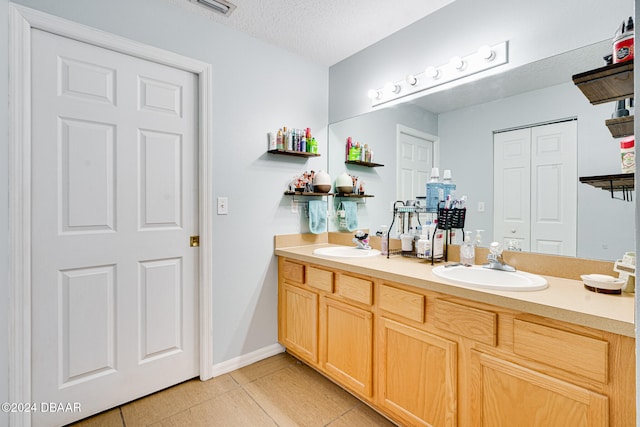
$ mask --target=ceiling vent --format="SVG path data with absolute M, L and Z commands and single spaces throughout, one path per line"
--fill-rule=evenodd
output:
M 224 0 L 189 0 L 193 3 L 195 3 L 207 8 L 215 12 L 225 16 L 229 16 L 235 9 L 236 5 Z

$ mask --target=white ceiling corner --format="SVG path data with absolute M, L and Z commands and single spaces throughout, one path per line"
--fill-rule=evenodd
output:
M 231 15 L 226 17 L 206 9 L 187 0 L 168 0 L 172 3 L 177 4 L 216 22 L 222 24 L 306 58 L 321 65 L 330 66 L 379 41 L 450 3 L 455 0 L 405 0 L 399 1 L 377 0 L 229 0 L 237 6 Z

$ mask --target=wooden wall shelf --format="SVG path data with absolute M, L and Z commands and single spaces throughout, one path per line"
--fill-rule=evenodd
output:
M 367 194 L 363 194 L 343 193 L 336 193 L 335 195 L 336 197 L 351 198 L 365 198 L 374 197 L 373 195 Z
M 610 129 L 611 135 L 615 138 L 619 138 L 635 134 L 634 133 L 634 116 L 624 116 L 626 117 L 615 118 L 609 119 L 605 121 L 606 126 Z
M 623 174 L 607 175 L 584 177 L 580 177 L 578 181 L 610 192 L 612 198 L 616 198 L 627 201 L 631 201 L 632 197 L 631 193 L 634 189 L 634 173 L 627 173 Z M 615 197 L 615 192 L 621 192 L 623 197 Z
M 279 150 L 275 149 L 277 150 L 268 150 L 268 153 L 280 155 L 284 155 L 298 157 L 317 157 L 321 155 L 317 153 L 302 152 L 296 151 L 283 150 Z
M 310 192 L 292 191 L 286 191 L 285 190 L 284 195 L 303 196 L 307 197 L 318 196 L 332 196 L 335 194 L 331 193 Z
M 344 164 L 357 165 L 368 167 L 383 167 L 384 165 L 382 164 L 371 162 L 355 161 L 349 160 L 344 162 L 346 163 Z
M 573 80 L 574 84 L 580 89 L 590 102 L 593 105 L 634 97 L 634 67 L 633 60 L 615 64 L 609 65 L 596 69 L 574 75 Z

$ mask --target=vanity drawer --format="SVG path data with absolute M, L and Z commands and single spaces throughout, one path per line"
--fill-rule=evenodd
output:
M 584 336 L 574 333 L 536 324 L 518 319 L 514 319 L 514 353 L 600 382 L 606 384 L 608 380 L 608 342 L 594 338 Z
M 286 260 L 282 264 L 282 274 L 285 279 L 292 282 L 297 283 L 303 284 L 305 277 L 305 266 L 297 263 Z
M 422 323 L 424 322 L 425 314 L 425 296 L 412 292 L 399 289 L 385 285 L 380 285 L 379 305 L 382 310 Z
M 497 314 L 489 311 L 483 310 L 440 299 L 436 299 L 435 303 L 434 318 L 434 324 L 437 328 L 451 332 L 474 340 L 481 343 L 493 346 L 497 346 Z
M 373 285 L 372 281 L 359 278 L 343 274 L 339 278 L 339 284 L 337 288 L 337 294 L 343 297 L 363 304 L 370 305 L 373 303 L 373 294 L 372 289 Z
M 329 293 L 333 293 L 334 279 L 334 274 L 333 272 L 314 267 L 308 266 L 307 269 L 307 285 L 315 288 Z

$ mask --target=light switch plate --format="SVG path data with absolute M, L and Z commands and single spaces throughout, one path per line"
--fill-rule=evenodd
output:
M 229 213 L 228 210 L 228 197 L 218 197 L 217 200 L 217 214 L 220 215 L 226 215 Z

